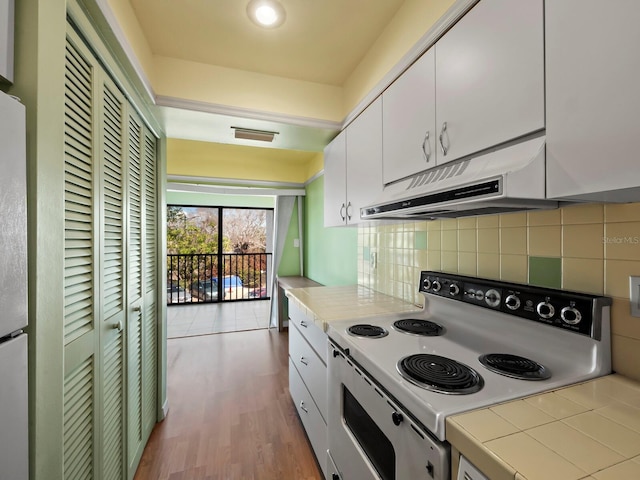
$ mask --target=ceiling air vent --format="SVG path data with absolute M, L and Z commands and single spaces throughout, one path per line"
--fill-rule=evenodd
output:
M 230 128 L 234 129 L 234 136 L 236 139 L 255 140 L 255 141 L 272 142 L 275 135 L 279 134 L 279 132 L 251 129 L 233 126 Z

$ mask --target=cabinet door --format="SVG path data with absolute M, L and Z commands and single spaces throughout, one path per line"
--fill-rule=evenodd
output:
M 375 202 L 382 192 L 382 98 L 380 96 L 347 127 L 346 148 L 346 176 L 347 182 L 346 186 L 347 200 L 346 215 L 348 224 L 355 224 L 360 222 L 360 208 Z
M 439 164 L 460 158 L 544 128 L 544 71 L 543 0 L 482 0 L 436 43 L 436 103 L 438 138 Z
M 640 2 L 629 0 L 604 3 L 596 0 L 564 0 L 560 2 L 547 2 L 545 13 L 546 21 L 547 129 L 547 195 L 551 198 L 578 198 L 597 201 L 606 201 L 610 199 L 607 191 L 636 187 L 636 191 L 629 190 L 626 197 L 618 194 L 616 200 L 638 201 L 637 187 L 640 183 L 640 170 L 637 159 L 637 141 L 640 134 L 640 96 L 637 79 L 640 72 L 640 58 L 633 46 L 640 44 L 640 31 L 636 25 L 640 16 Z
M 433 47 L 421 57 L 390 86 L 382 95 L 383 109 L 383 182 L 386 184 L 419 172 L 436 165 L 435 145 L 436 147 L 435 114 L 435 50 Z
M 325 227 L 345 225 L 346 219 L 346 132 L 343 131 L 325 148 L 324 153 L 324 223 Z

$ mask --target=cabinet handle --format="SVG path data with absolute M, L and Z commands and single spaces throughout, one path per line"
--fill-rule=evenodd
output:
M 301 363 L 304 365 L 308 366 L 308 361 L 304 358 L 306 357 L 301 356 L 300 360 L 300 364 Z
M 425 159 L 426 163 L 429 163 L 431 154 L 431 150 L 429 138 L 430 138 L 430 134 L 428 130 L 427 129 L 422 145 L 422 149 Z M 426 146 L 428 145 L 429 147 L 429 152 L 426 151 Z
M 340 215 L 342 220 L 344 221 L 346 217 L 345 216 L 343 213 L 343 211 L 345 210 L 345 206 L 344 202 L 341 206 L 340 211 Z
M 306 413 L 308 413 L 308 409 L 305 407 L 304 402 L 305 401 L 301 401 L 300 404 L 300 408 Z
M 351 202 L 348 202 L 346 209 L 346 211 L 347 217 L 350 222 L 351 219 L 351 213 L 350 215 L 349 210 L 351 207 Z
M 119 333 L 123 331 L 123 323 L 121 320 L 116 323 L 115 322 L 112 326 L 113 329 L 118 331 Z
M 439 139 L 442 151 L 444 156 L 446 156 L 448 151 L 449 147 L 445 147 L 443 139 L 443 137 L 447 132 L 447 122 L 443 122 L 442 128 L 439 137 Z M 448 136 L 447 134 L 447 138 L 448 140 Z
M 301 320 L 300 322 L 300 326 L 306 328 L 307 328 L 308 325 L 307 324 L 305 321 Z

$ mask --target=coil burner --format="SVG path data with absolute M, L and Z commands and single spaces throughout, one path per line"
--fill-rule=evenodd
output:
M 489 370 L 502 375 L 513 378 L 527 380 L 543 380 L 551 377 L 551 373 L 542 365 L 530 359 L 516 355 L 500 353 L 492 353 L 480 356 L 479 361 Z
M 381 327 L 373 325 L 367 324 L 358 324 L 350 326 L 347 330 L 348 334 L 356 337 L 371 338 L 380 338 L 384 337 L 388 335 L 388 331 Z
M 429 354 L 415 354 L 402 358 L 397 365 L 397 369 L 402 376 L 413 384 L 431 391 L 448 394 L 467 394 L 474 393 L 482 389 L 484 382 L 481 376 L 473 369 L 464 364 L 445 357 Z

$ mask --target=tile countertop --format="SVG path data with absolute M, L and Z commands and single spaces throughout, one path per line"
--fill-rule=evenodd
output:
M 387 314 L 418 311 L 422 308 L 402 300 L 373 290 L 365 287 L 352 285 L 353 286 L 335 286 L 327 287 L 293 288 L 286 291 L 287 297 L 307 312 L 307 316 L 315 322 L 326 333 L 329 323 L 335 321 L 346 320 Z
M 492 480 L 547 480 L 551 479 L 574 480 L 613 480 L 640 479 L 640 384 L 617 374 L 613 374 L 570 387 L 450 417 L 446 422 L 446 438 L 456 449 Z

